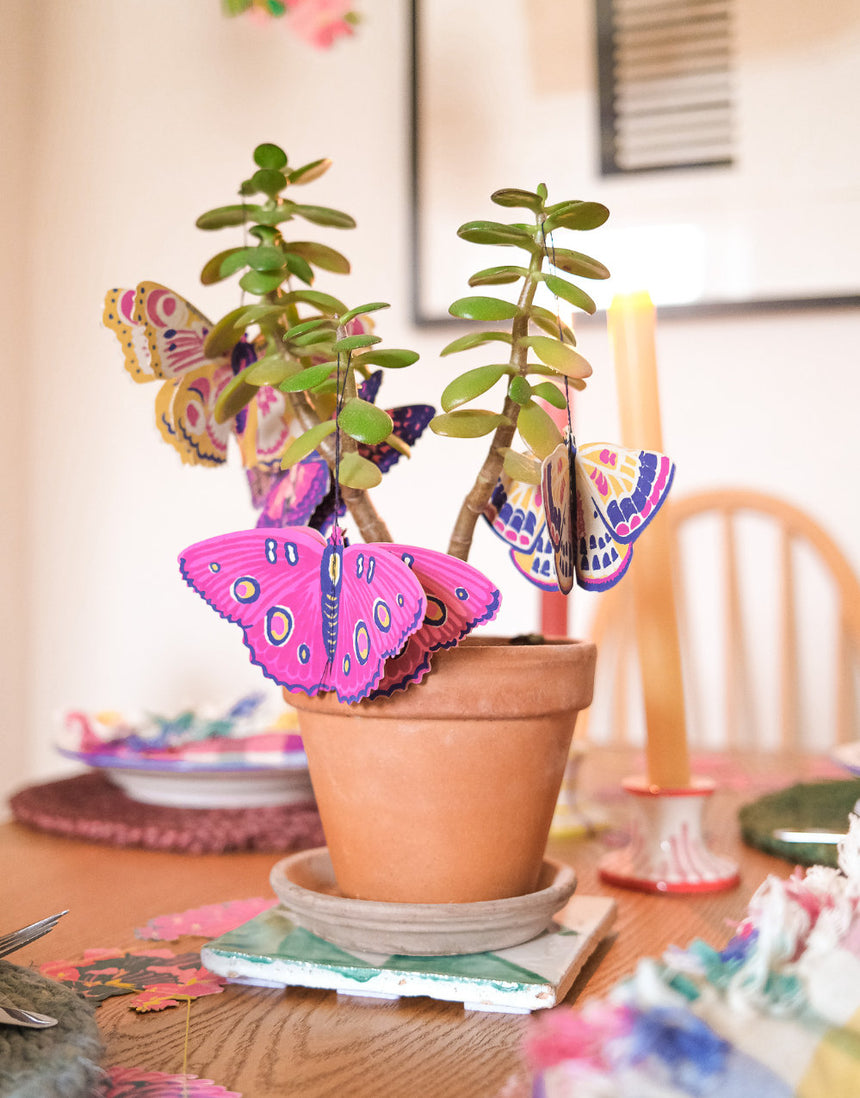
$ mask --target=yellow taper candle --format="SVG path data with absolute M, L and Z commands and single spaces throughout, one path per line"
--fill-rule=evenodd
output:
M 646 753 L 649 784 L 663 788 L 682 788 L 691 785 L 672 559 L 670 531 L 664 507 L 635 544 L 633 559 L 626 582 L 632 583 L 636 615 L 637 644 L 639 653 L 647 734 Z M 608 312 L 609 333 L 614 356 L 623 446 L 630 448 L 663 451 L 656 359 L 654 307 L 647 292 L 615 296 Z

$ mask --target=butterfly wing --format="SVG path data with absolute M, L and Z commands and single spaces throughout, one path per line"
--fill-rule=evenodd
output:
M 626 573 L 632 558 L 632 546 L 615 540 L 607 528 L 592 501 L 577 463 L 575 477 L 577 488 L 574 500 L 576 523 L 575 562 L 576 579 L 579 586 L 586 590 L 601 591 L 614 586 Z
M 270 386 L 260 386 L 252 403 L 246 410 L 248 414 L 242 429 L 255 431 L 253 453 L 257 465 L 279 471 L 281 457 L 292 437 L 292 427 L 294 423 L 294 417 L 285 394 Z M 238 372 L 234 366 L 233 373 Z
M 484 516 L 495 533 L 515 551 L 528 554 L 534 547 L 537 536 L 544 522 L 542 487 L 512 480 L 504 475 L 497 483 Z
M 175 378 L 201 367 L 226 363 L 226 358 L 211 359 L 204 350 L 204 343 L 212 326 L 206 317 L 180 295 L 157 283 L 145 281 L 137 285 L 134 312 L 135 322 L 142 326 L 155 376 L 165 378 Z
M 157 375 L 153 372 L 147 340 L 143 327 L 135 318 L 136 291 L 132 289 L 114 288 L 106 294 L 103 315 L 103 324 L 114 332 L 122 347 L 124 355 L 124 364 L 127 371 L 136 382 L 145 382 L 154 380 Z
M 501 599 L 500 592 L 478 569 L 449 555 L 418 547 L 384 543 L 377 547 L 389 552 L 408 565 L 418 580 L 426 596 L 426 611 L 420 627 L 409 638 L 403 651 L 387 663 L 384 676 L 375 693 L 388 695 L 414 682 L 420 682 L 429 670 L 431 653 L 442 648 L 450 648 L 478 625 L 493 619 L 497 614 Z
M 180 570 L 187 583 L 224 618 L 240 625 L 253 663 L 261 667 L 265 675 L 290 690 L 299 690 L 312 695 L 327 687 L 328 656 L 324 639 L 320 570 L 326 542 L 315 530 L 292 528 L 276 535 L 266 530 L 255 529 L 218 536 L 189 546 L 180 556 Z
M 161 387 L 156 397 L 156 421 L 163 438 L 175 447 L 184 463 L 192 464 L 217 465 L 226 461 L 231 430 L 231 423 L 218 423 L 214 411 L 218 397 L 233 375 L 229 365 L 225 363 L 212 363 L 174 379 L 168 379 Z
M 554 553 L 552 544 L 545 521 L 539 529 L 532 547 L 527 553 L 511 550 L 510 557 L 516 569 L 527 579 L 543 591 L 552 592 L 559 590 L 556 573 Z
M 626 543 L 634 541 L 653 518 L 667 497 L 674 477 L 675 465 L 668 457 L 655 451 L 627 449 L 603 443 L 581 445 L 576 454 L 577 490 L 587 496 L 616 541 Z
M 572 475 L 573 449 L 568 440 L 558 445 L 542 464 L 542 491 L 546 521 L 546 530 L 553 549 L 558 587 L 565 595 L 571 591 L 576 572 L 575 553 L 574 507 L 571 492 L 573 488 Z
M 318 453 L 314 453 L 282 472 L 270 474 L 266 479 L 267 486 L 257 504 L 261 511 L 256 526 L 264 528 L 306 525 L 328 492 L 331 479 L 327 463 Z M 252 501 L 254 497 L 254 483 L 259 484 L 263 482 L 259 470 L 248 470 L 250 482 L 253 472 Z
M 381 678 L 386 658 L 401 649 L 406 639 L 424 618 L 426 603 L 420 584 L 403 561 L 371 544 L 343 549 L 338 538 L 325 539 L 317 532 L 300 526 L 274 534 L 257 528 L 212 538 L 189 547 L 180 555 L 180 570 L 187 583 L 227 620 L 240 624 L 252 660 L 270 678 L 288 689 L 313 695 L 333 688 L 342 702 L 354 702 L 365 696 Z
M 412 446 L 421 435 L 435 414 L 435 408 L 428 405 L 418 404 L 387 409 L 393 421 L 392 432 L 408 446 Z M 372 446 L 359 444 L 359 454 L 373 462 L 384 474 L 403 456 L 399 450 L 385 442 Z
M 342 575 L 338 611 L 337 640 L 330 671 L 330 685 L 344 703 L 358 701 L 374 689 L 382 677 L 388 659 L 398 653 L 425 618 L 427 602 L 420 583 L 406 564 L 382 542 L 350 546 L 343 550 Z
M 362 399 L 371 403 L 375 403 L 380 389 L 383 378 L 383 370 L 376 370 L 361 382 L 358 388 L 359 395 Z
M 424 404 L 403 406 L 386 410 L 392 419 L 393 425 L 392 432 L 408 446 L 412 446 L 421 435 L 435 414 L 435 408 Z M 359 444 L 358 450 L 361 455 L 375 464 L 384 474 L 403 456 L 398 449 L 384 442 L 373 446 Z M 359 386 L 359 396 L 368 402 L 375 403 L 379 392 L 383 376 L 383 370 L 377 370 L 370 374 Z

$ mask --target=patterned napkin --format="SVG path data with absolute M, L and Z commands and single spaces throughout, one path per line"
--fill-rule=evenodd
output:
M 814 866 L 784 879 L 769 876 L 751 899 L 747 913 L 726 949 L 719 951 L 698 940 L 685 949 L 672 948 L 660 959 L 642 959 L 632 977 L 616 986 L 604 1000 L 593 1000 L 582 1009 L 558 1008 L 534 1018 L 524 1051 L 534 1073 L 531 1081 L 512 1080 L 503 1093 L 506 1098 L 678 1098 L 718 1095 L 723 1098 L 844 1098 L 860 1094 L 860 817 L 851 813 L 849 830 L 838 851 L 838 867 Z

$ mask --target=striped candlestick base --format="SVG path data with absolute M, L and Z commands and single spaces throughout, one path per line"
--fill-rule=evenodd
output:
M 610 884 L 655 893 L 700 893 L 725 890 L 735 886 L 739 880 L 738 868 L 734 862 L 709 850 L 702 835 L 702 815 L 705 802 L 715 789 L 715 783 L 709 779 L 693 778 L 690 786 L 676 789 L 652 787 L 643 777 L 631 777 L 622 782 L 623 787 L 634 799 L 636 807 L 628 845 L 605 856 L 600 865 L 600 877 Z

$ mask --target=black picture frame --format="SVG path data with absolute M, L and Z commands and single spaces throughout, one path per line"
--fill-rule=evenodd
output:
M 423 185 L 424 158 L 422 148 L 424 92 L 428 78 L 427 59 L 423 50 L 422 13 L 434 0 L 410 0 L 409 45 L 410 100 L 409 165 L 409 227 L 411 248 L 410 293 L 413 323 L 421 328 L 457 325 L 457 321 L 442 312 L 428 308 L 425 299 L 425 235 L 427 231 L 422 219 L 426 201 Z M 790 296 L 758 296 L 725 300 L 703 300 L 682 304 L 660 304 L 660 316 L 687 318 L 835 309 L 860 308 L 860 292 L 830 294 L 802 293 Z M 465 292 L 461 285 L 452 288 L 451 300 Z

